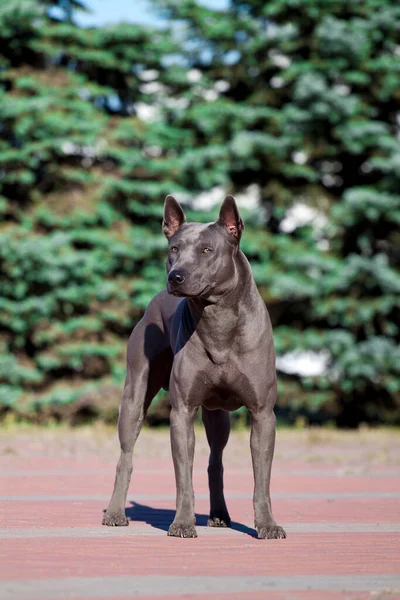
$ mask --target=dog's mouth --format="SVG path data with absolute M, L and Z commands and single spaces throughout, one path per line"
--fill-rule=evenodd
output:
M 204 295 L 209 291 L 210 287 L 211 286 L 207 285 L 198 293 L 187 293 L 182 291 L 178 288 L 171 290 L 170 290 L 168 285 L 168 292 L 176 297 L 196 298 L 201 297 Z

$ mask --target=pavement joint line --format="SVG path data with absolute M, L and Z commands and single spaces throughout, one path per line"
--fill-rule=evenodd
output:
M 350 499 L 400 499 L 400 492 L 391 492 L 380 491 L 376 492 L 350 492 L 336 493 L 324 492 L 320 493 L 316 492 L 293 492 L 271 493 L 272 499 L 304 499 L 333 500 Z M 62 494 L 58 495 L 48 494 L 35 494 L 23 495 L 8 494 L 0 496 L 0 502 L 4 501 L 25 502 L 58 501 L 101 501 L 108 502 L 110 498 L 110 494 Z M 155 494 L 139 493 L 130 498 L 134 501 L 152 501 L 175 500 L 177 495 L 168 493 L 162 494 Z M 253 498 L 252 493 L 225 493 L 226 499 L 243 499 L 247 500 Z M 209 493 L 195 493 L 195 499 L 209 499 Z
M 5 581 L 0 582 L 0 596 L 12 600 L 53 600 L 70 597 L 93 597 L 100 598 L 150 596 L 160 596 L 197 594 L 212 595 L 231 592 L 244 593 L 259 591 L 300 590 L 314 590 L 367 591 L 372 592 L 400 590 L 400 576 L 396 575 L 323 575 L 272 576 L 185 576 L 173 575 L 129 576 L 75 577 L 60 579 Z
M 369 478 L 400 477 L 400 469 L 393 469 L 386 471 L 350 470 L 336 469 L 331 471 L 323 470 L 282 470 L 276 469 L 271 478 L 278 477 L 289 476 L 294 478 L 301 477 L 343 478 L 364 477 Z M 55 476 L 76 476 L 89 474 L 94 475 L 115 475 L 115 467 L 109 468 L 79 469 L 52 469 L 28 470 L 3 469 L 0 473 L 0 478 L 5 477 L 7 478 Z M 165 469 L 133 469 L 133 475 L 165 475 Z M 251 468 L 248 469 L 234 469 L 235 475 L 246 475 L 253 476 L 253 472 Z M 201 472 L 203 474 L 202 470 L 197 469 L 197 473 Z M 229 474 L 229 467 L 225 469 Z
M 0 539 L 77 538 L 90 538 L 152 536 L 166 536 L 166 531 L 160 527 L 167 527 L 170 522 L 166 520 L 153 525 L 136 522 L 131 522 L 131 527 L 104 527 L 99 522 L 99 526 L 46 528 L 39 527 L 23 528 L 0 528 Z M 367 523 L 285 523 L 284 527 L 288 534 L 319 534 L 344 533 L 348 534 L 359 533 L 400 533 L 400 523 L 371 524 Z M 242 536 L 246 532 L 232 528 L 220 529 L 197 525 L 199 535 L 205 535 L 213 537 Z M 254 529 L 253 524 L 238 525 L 244 529 Z

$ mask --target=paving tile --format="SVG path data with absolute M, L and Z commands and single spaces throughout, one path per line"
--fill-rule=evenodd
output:
M 127 513 L 131 521 L 129 528 L 105 528 L 100 523 L 112 489 L 118 450 L 115 436 L 105 438 L 103 445 L 89 433 L 74 431 L 63 434 L 62 444 L 55 433 L 44 433 L 44 439 L 25 433 L 15 446 L 3 449 L 0 461 L 0 594 L 11 600 L 122 599 L 127 597 L 176 599 L 269 600 L 400 600 L 400 464 L 398 448 L 378 433 L 379 443 L 367 437 L 365 444 L 358 444 L 352 436 L 327 435 L 327 443 L 299 434 L 301 449 L 296 448 L 293 435 L 286 446 L 278 446 L 271 486 L 275 518 L 289 531 L 287 540 L 258 540 L 254 538 L 252 499 L 253 482 L 247 436 L 234 433 L 225 468 L 225 491 L 234 527 L 228 530 L 214 530 L 205 528 L 208 513 L 207 468 L 207 448 L 201 435 L 194 473 L 198 538 L 185 540 L 166 537 L 166 531 L 174 516 L 175 490 L 172 462 L 167 449 L 168 435 L 145 432 L 145 442 L 134 461 L 134 471 L 127 504 Z

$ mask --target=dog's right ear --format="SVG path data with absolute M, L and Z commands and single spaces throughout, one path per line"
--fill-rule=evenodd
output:
M 164 234 L 168 240 L 174 235 L 179 228 L 186 220 L 185 215 L 180 205 L 173 196 L 167 195 L 164 205 L 164 213 L 162 226 L 162 230 Z

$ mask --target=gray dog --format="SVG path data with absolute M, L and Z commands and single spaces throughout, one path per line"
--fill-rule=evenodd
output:
M 210 494 L 210 514 L 208 525 L 214 527 L 227 527 L 231 523 L 224 496 L 222 454 L 230 433 L 229 412 L 245 406 L 251 414 L 251 451 L 255 483 L 254 498 L 255 525 L 259 538 L 286 538 L 285 530 L 276 524 L 272 514 L 270 496 L 270 477 L 275 441 L 275 421 L 274 408 L 277 391 L 273 337 L 269 315 L 257 289 L 248 261 L 238 246 L 244 226 L 233 197 L 226 197 L 221 207 L 217 222 L 210 224 L 187 223 L 182 208 L 172 196 L 167 196 L 164 208 L 163 231 L 169 243 L 167 263 L 168 280 L 167 289 L 156 295 L 130 337 L 127 353 L 127 375 L 121 403 L 118 428 L 121 448 L 113 494 L 102 524 L 113 526 L 128 525 L 124 507 L 131 475 L 133 449 L 150 403 L 161 387 L 169 389 L 171 406 L 171 443 L 177 490 L 176 515 L 167 535 L 181 537 L 196 537 L 192 475 L 195 442 L 194 420 L 200 406 L 210 449 L 208 473 Z

